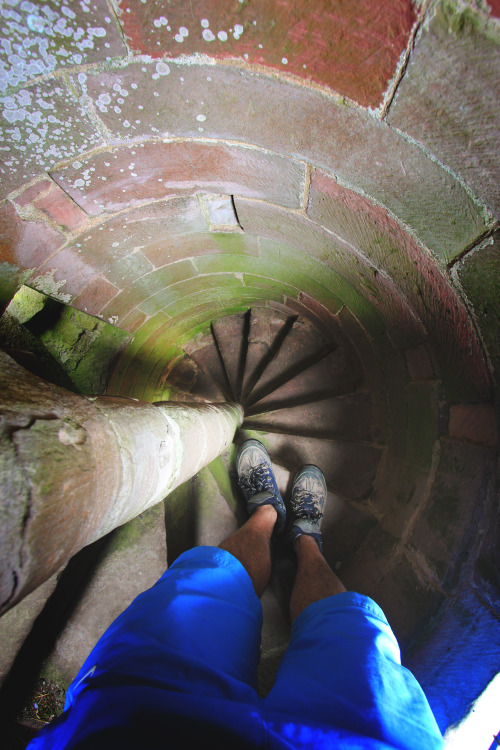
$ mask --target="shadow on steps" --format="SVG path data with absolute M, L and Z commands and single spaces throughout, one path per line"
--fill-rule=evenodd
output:
M 29 634 L 18 653 L 0 689 L 0 723 L 2 734 L 2 746 L 8 750 L 23 749 L 41 727 L 24 726 L 20 715 L 32 696 L 44 662 L 53 650 L 58 637 L 62 633 L 95 569 L 105 554 L 114 532 L 84 548 L 72 558 L 61 574 L 53 592 L 35 621 Z

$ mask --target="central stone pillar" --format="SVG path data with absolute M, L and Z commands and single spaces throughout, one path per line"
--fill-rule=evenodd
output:
M 116 397 L 84 397 L 55 386 L 28 372 L 8 356 L 0 352 L 0 561 L 0 614 L 48 578 L 81 548 L 129 520 L 159 501 L 228 448 L 243 417 L 243 409 L 237 404 L 162 403 L 154 404 Z

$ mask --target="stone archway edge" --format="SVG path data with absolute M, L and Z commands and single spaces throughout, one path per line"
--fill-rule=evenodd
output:
M 0 612 L 5 611 L 57 571 L 80 549 L 152 506 L 228 448 L 243 417 L 241 406 L 235 404 L 165 403 L 154 404 L 113 396 L 88 397 L 69 392 L 30 373 L 5 354 L 0 352 L 0 387 L 2 394 L 0 417 Z

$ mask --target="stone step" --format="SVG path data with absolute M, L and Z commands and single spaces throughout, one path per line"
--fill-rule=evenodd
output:
M 233 401 L 239 402 L 241 394 L 245 369 L 250 321 L 250 311 L 244 314 L 228 316 L 214 322 L 212 328 L 215 340 L 223 362 L 231 389 Z
M 252 395 L 252 400 L 246 410 L 248 416 L 267 411 L 286 408 L 353 392 L 361 385 L 359 373 L 353 371 L 350 357 L 345 347 L 341 347 L 333 352 L 325 354 L 324 349 L 320 354 L 318 360 L 310 362 L 306 359 L 303 370 L 301 364 L 297 366 L 291 365 L 289 369 L 276 376 L 274 380 L 268 383 L 266 389 L 255 390 Z
M 14 722 L 24 709 L 32 707 L 33 687 L 46 680 L 48 692 L 63 694 L 97 641 L 111 623 L 135 597 L 154 584 L 166 568 L 166 539 L 163 503 L 160 503 L 81 551 L 73 557 L 64 570 L 44 584 L 0 619 L 2 689 L 0 705 L 0 718 L 11 723 L 14 737 L 21 731 Z M 32 729 L 39 729 L 43 724 L 34 722 Z M 35 696 L 42 691 L 35 689 Z
M 232 401 L 232 397 L 231 388 L 216 345 L 212 335 L 205 339 L 205 344 L 191 353 L 190 356 L 199 367 L 202 372 L 209 376 L 215 385 L 217 391 L 221 393 L 223 400 Z
M 333 347 L 332 343 L 327 343 L 321 334 L 308 322 L 300 318 L 288 318 L 288 326 L 291 326 L 282 341 L 280 346 L 275 352 L 273 357 L 268 361 L 248 398 L 249 404 L 258 400 L 261 394 L 270 392 L 276 388 L 278 383 L 283 382 L 293 376 L 294 372 L 299 372 L 331 351 Z
M 242 392 L 242 400 L 246 401 L 254 386 L 273 357 L 279 349 L 284 339 L 292 326 L 296 316 L 289 316 L 270 308 L 253 308 L 251 312 L 246 361 Z
M 310 403 L 257 413 L 245 419 L 243 425 L 243 429 L 257 429 L 292 435 L 300 435 L 321 438 L 339 438 L 350 440 L 370 441 L 372 437 L 372 403 L 371 394 L 366 391 L 360 391 L 348 395 L 321 400 Z
M 212 402 L 221 402 L 225 400 L 224 394 L 211 377 L 200 364 L 196 363 L 193 358 L 188 355 L 184 355 L 179 361 L 175 363 L 166 376 L 166 380 L 169 386 L 175 390 L 175 394 L 171 399 L 188 401 L 191 400 L 200 400 Z

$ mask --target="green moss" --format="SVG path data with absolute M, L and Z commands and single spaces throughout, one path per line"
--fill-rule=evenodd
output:
M 21 324 L 25 323 L 35 316 L 39 312 L 43 309 L 49 298 L 45 295 L 27 286 L 21 286 L 9 305 L 7 309 L 8 313 Z
M 452 0 L 444 0 L 438 11 L 448 28 L 458 35 L 467 34 L 478 31 L 484 25 L 479 16 L 472 8 L 468 6 L 459 10 L 457 3 Z

